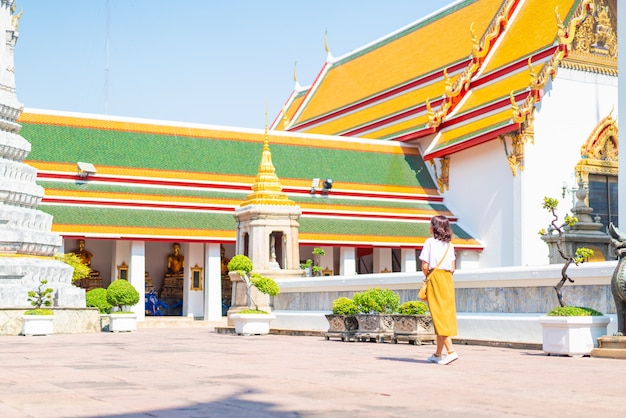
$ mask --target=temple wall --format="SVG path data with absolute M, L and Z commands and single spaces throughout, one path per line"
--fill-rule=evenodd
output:
M 488 313 L 545 314 L 558 305 L 554 287 L 560 279 L 562 265 L 547 265 L 538 267 L 457 270 L 454 275 L 457 312 Z M 374 287 L 388 288 L 397 292 L 400 296 L 401 302 L 417 299 L 417 291 L 424 275 L 420 273 L 394 273 L 318 278 L 277 280 L 281 288 L 281 294 L 274 298 L 274 310 L 317 311 L 330 311 L 333 300 L 341 296 L 350 297 L 355 293 Z M 608 314 L 616 313 L 610 289 L 610 281 L 617 261 L 587 263 L 570 267 L 568 273 L 576 283 L 563 285 L 562 292 L 566 301 L 570 305 L 587 306 Z

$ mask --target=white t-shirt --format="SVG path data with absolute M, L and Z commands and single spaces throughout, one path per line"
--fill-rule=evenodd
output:
M 450 247 L 447 252 L 445 258 L 439 267 L 439 269 L 451 271 L 455 258 L 454 246 L 450 243 L 438 240 L 430 236 L 425 242 L 422 250 L 419 259 L 428 263 L 430 269 L 434 269 L 441 259 L 449 243 Z

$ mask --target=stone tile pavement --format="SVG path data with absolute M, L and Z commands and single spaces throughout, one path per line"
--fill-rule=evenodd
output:
M 275 335 L 247 337 L 216 333 L 211 327 L 141 328 L 132 333 L 65 334 L 42 337 L 0 336 L 0 418 L 40 417 L 405 417 L 421 415 L 427 417 L 622 417 L 626 412 L 626 360 L 590 358 L 548 357 L 538 350 L 466 345 L 456 345 L 461 359 L 447 367 L 426 363 L 435 346 L 384 343 L 327 341 L 322 337 Z

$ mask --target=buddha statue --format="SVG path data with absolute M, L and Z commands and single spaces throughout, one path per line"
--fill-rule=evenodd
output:
M 181 248 L 179 243 L 173 243 L 173 253 L 168 256 L 167 261 L 167 269 L 161 289 L 159 293 L 159 298 L 167 298 L 182 299 L 183 295 L 184 270 L 184 256 L 179 253 Z
M 222 246 L 220 246 L 221 262 L 221 275 L 224 276 L 228 276 L 228 264 L 230 260 L 230 259 L 225 256 L 225 248 Z
M 184 266 L 184 256 L 180 254 L 180 244 L 174 242 L 173 247 L 173 254 L 169 255 L 167 261 L 167 270 L 168 274 L 166 275 L 175 276 L 182 275 Z

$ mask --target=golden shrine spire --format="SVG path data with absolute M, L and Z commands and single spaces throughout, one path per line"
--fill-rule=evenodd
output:
M 296 205 L 294 201 L 289 200 L 288 196 L 282 191 L 282 186 L 279 179 L 275 173 L 275 168 L 273 165 L 269 145 L 268 122 L 267 123 L 268 114 L 266 109 L 266 120 L 262 156 L 255 182 L 252 186 L 252 193 L 247 196 L 245 201 L 240 206 L 255 205 L 271 205 L 294 206 Z

